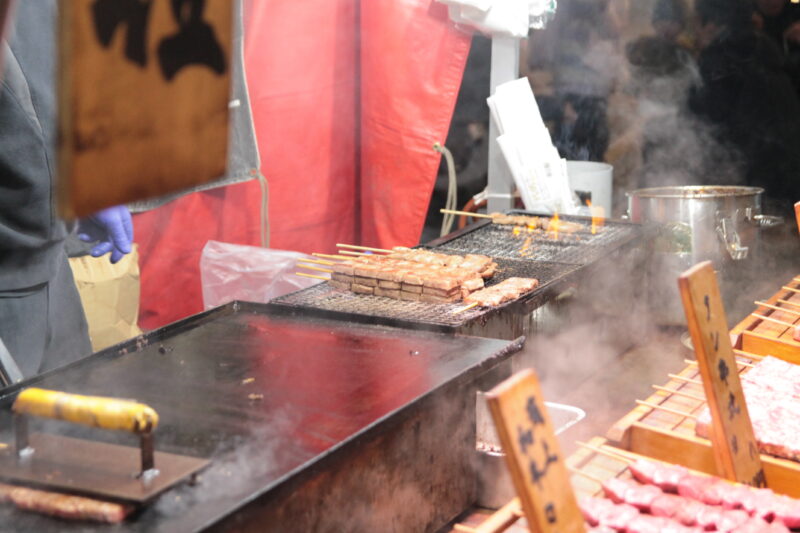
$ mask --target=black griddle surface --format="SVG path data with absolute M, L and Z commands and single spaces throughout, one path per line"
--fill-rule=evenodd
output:
M 103 351 L 70 366 L 3 391 L 0 419 L 3 428 L 10 428 L 9 407 L 17 391 L 29 385 L 84 394 L 132 398 L 151 405 L 161 415 L 155 443 L 158 450 L 212 459 L 210 467 L 201 474 L 199 485 L 173 488 L 124 524 L 115 527 L 68 522 L 25 513 L 0 504 L 1 530 L 36 531 L 104 531 L 171 532 L 199 530 L 282 484 L 295 482 L 308 472 L 336 459 L 336 451 L 372 432 L 380 432 L 390 415 L 402 416 L 418 400 L 454 380 L 471 379 L 497 364 L 501 358 L 520 348 L 519 343 L 380 327 L 361 326 L 323 319 L 289 317 L 274 314 L 271 305 L 234 303 L 180 322 L 136 340 Z M 33 429 L 130 445 L 130 436 L 47 421 L 33 425 Z M 7 443 L 11 433 L 7 429 L 2 436 Z

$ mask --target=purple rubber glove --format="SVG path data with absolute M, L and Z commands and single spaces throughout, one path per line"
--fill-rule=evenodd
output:
M 133 227 L 132 220 L 129 210 L 124 206 L 116 206 L 99 211 L 87 218 L 79 220 L 78 231 L 78 238 L 85 242 L 97 242 L 90 252 L 93 257 L 98 257 L 111 252 L 110 263 L 116 263 L 123 257 L 131 251 L 133 239 Z

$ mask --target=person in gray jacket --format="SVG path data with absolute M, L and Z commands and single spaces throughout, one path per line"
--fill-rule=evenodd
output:
M 86 321 L 64 248 L 67 226 L 57 215 L 54 206 L 56 155 L 56 32 L 57 0 L 38 0 L 17 3 L 8 41 L 3 41 L 5 67 L 0 98 L 0 337 L 24 376 L 28 377 L 74 361 L 91 353 Z M 106 210 L 78 223 L 78 231 L 82 238 L 96 243 L 91 253 L 96 256 L 110 253 L 111 261 L 116 261 L 131 250 L 133 231 L 130 215 L 124 206 Z

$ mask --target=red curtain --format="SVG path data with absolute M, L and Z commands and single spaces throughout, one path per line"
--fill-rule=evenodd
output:
M 246 19 L 245 63 L 263 171 L 270 186 L 270 244 L 272 248 L 304 251 L 331 251 L 336 242 L 355 242 L 357 110 L 357 66 L 358 4 L 356 0 L 255 0 L 250 3 Z
M 470 37 L 454 29 L 443 6 L 431 0 L 309 0 L 290 2 L 279 0 L 249 0 L 245 6 L 245 61 L 262 168 L 269 184 L 270 247 L 279 249 L 331 252 L 338 241 L 379 246 L 412 245 L 418 242 L 440 158 L 431 145 L 445 140 L 469 48 Z M 142 299 L 140 325 L 153 329 L 202 310 L 198 259 L 207 239 L 243 244 L 258 245 L 260 191 L 256 181 L 189 195 L 155 210 L 135 216 L 136 238 L 140 248 Z
M 377 247 L 412 246 L 419 242 L 441 155 L 431 149 L 435 142 L 445 142 L 470 45 L 470 37 L 454 28 L 448 18 L 446 6 L 430 0 L 366 0 L 361 3 L 362 32 L 361 47 L 361 177 L 360 181 L 361 223 L 360 242 Z
M 141 299 L 139 325 L 145 329 L 154 329 L 203 310 L 199 266 L 202 249 L 209 239 L 240 244 L 256 245 L 260 242 L 259 213 L 261 198 L 259 184 L 254 180 L 235 185 L 187 195 L 154 210 L 134 215 L 135 239 L 139 247 L 141 279 Z

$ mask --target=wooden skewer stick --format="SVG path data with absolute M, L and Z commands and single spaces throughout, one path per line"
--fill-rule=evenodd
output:
M 330 279 L 329 277 L 315 275 L 298 272 L 296 272 L 295 275 L 322 280 L 327 281 L 331 280 Z
M 324 265 L 328 265 L 328 266 L 337 264 L 336 262 L 323 260 L 303 259 L 302 261 L 306 263 L 310 263 Z
M 475 302 L 473 303 L 472 303 L 457 309 L 452 312 L 452 314 L 457 314 L 468 310 L 478 306 L 480 302 Z
M 787 286 L 783 286 L 782 289 L 792 291 L 790 292 L 800 293 L 800 289 L 795 288 Z
M 756 354 L 744 351 L 743 350 L 733 349 L 733 352 L 738 355 L 759 361 L 763 359 L 763 356 Z
M 475 528 L 461 524 L 455 524 L 453 529 L 461 533 L 499 533 L 506 530 L 516 521 L 523 516 L 523 513 L 519 499 L 515 497 L 508 503 L 494 513 L 486 520 Z
M 479 218 L 486 218 L 493 219 L 494 217 L 490 215 L 478 213 L 462 211 L 444 209 L 440 209 L 440 212 L 444 214 L 450 214 L 461 215 Z
M 594 445 L 578 441 L 575 442 L 580 446 L 593 451 L 599 454 L 615 459 L 622 461 L 627 463 L 632 461 L 630 458 L 625 456 L 622 452 L 622 450 L 617 450 L 616 448 L 612 451 L 602 447 L 594 446 Z
M 329 273 L 330 273 L 334 272 L 330 269 L 328 269 L 317 267 L 312 265 L 308 265 L 301 263 L 297 263 L 297 265 L 296 266 L 307 269 L 317 271 Z
M 345 260 L 349 259 L 350 258 L 344 256 L 338 255 L 336 255 L 317 253 L 316 252 L 311 254 L 314 255 L 312 256 L 332 259 Z
M 777 302 L 778 302 L 795 306 L 796 307 L 800 307 L 800 303 L 791 301 L 789 300 L 782 299 L 778 299 Z
M 771 309 L 787 313 L 788 314 L 792 314 L 796 316 L 800 316 L 800 311 L 777 306 L 766 303 L 768 302 L 755 301 L 754 304 Z
M 690 413 L 686 413 L 659 405 L 640 400 L 636 400 L 636 403 L 639 405 L 645 406 L 655 410 L 660 410 L 672 414 L 692 419 L 697 420 L 699 417 Z
M 340 254 L 344 255 L 353 256 L 374 256 L 374 254 L 370 254 L 361 252 L 356 252 L 344 250 L 340 250 Z
M 788 327 L 794 327 L 798 324 L 787 322 L 782 320 L 776 319 L 756 313 L 752 313 L 751 316 L 757 317 L 757 318 L 775 323 Z
M 750 368 L 754 367 L 755 365 L 742 361 L 736 360 L 737 364 Z M 698 364 L 696 360 L 684 359 L 684 362 L 690 365 L 696 365 Z
M 667 392 L 673 395 L 684 397 L 694 400 L 699 401 L 705 402 L 706 401 L 705 397 L 698 396 L 691 394 L 678 390 L 672 389 L 665 387 L 656 385 L 652 385 L 653 388 L 660 391 Z
M 668 377 L 676 380 L 703 386 L 702 385 L 702 381 L 689 378 L 675 374 L 668 374 Z
M 337 243 L 337 248 L 344 248 L 356 250 L 360 250 L 377 252 L 386 253 L 393 253 L 393 250 L 384 249 L 369 247 L 362 246 Z
M 600 485 L 602 485 L 603 481 L 587 473 L 575 468 L 567 466 L 567 470 L 571 473 L 583 477 Z

